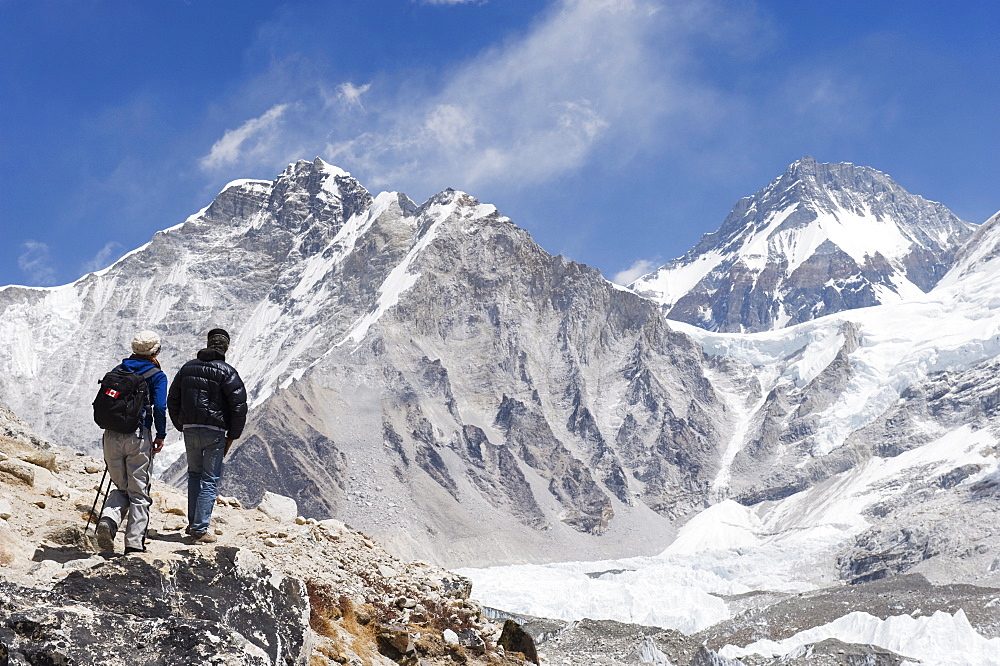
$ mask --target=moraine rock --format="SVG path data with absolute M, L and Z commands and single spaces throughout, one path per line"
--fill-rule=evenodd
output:
M 280 522 L 294 522 L 298 514 L 298 508 L 294 499 L 267 491 L 264 494 L 258 506 L 258 510 L 272 518 Z

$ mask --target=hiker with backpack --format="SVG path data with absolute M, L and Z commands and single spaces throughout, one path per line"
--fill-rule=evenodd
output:
M 161 348 L 160 338 L 154 331 L 137 332 L 131 343 L 132 355 L 105 375 L 94 403 L 94 421 L 104 429 L 103 450 L 107 471 L 116 489 L 109 493 L 96 527 L 97 542 L 101 552 L 113 552 L 115 535 L 127 514 L 125 529 L 125 554 L 144 552 L 151 500 L 149 494 L 152 457 L 162 449 L 166 433 L 166 405 L 168 382 L 156 357 Z M 155 439 L 150 433 L 155 426 Z
M 216 537 L 209 529 L 223 466 L 223 458 L 228 453 L 233 441 L 242 435 L 248 409 L 245 387 L 236 369 L 226 363 L 225 356 L 230 344 L 230 336 L 224 329 L 216 328 L 208 332 L 207 347 L 198 352 L 196 359 L 187 362 L 179 370 L 170 384 L 167 401 L 169 415 L 174 427 L 183 431 L 188 465 L 188 525 L 186 532 L 196 543 L 210 543 L 216 541 Z

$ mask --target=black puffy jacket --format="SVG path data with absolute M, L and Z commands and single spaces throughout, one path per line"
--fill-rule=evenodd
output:
M 248 407 L 245 387 L 237 371 L 225 361 L 225 355 L 216 349 L 208 348 L 198 352 L 197 358 L 184 364 L 175 376 L 169 387 L 167 401 L 168 412 L 173 425 L 180 431 L 186 425 L 204 425 L 227 429 L 227 438 L 235 439 L 241 436 L 245 424 Z

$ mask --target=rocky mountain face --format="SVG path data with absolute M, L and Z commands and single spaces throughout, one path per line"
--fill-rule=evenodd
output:
M 740 332 L 769 330 L 807 321 L 841 311 L 894 302 L 929 291 L 949 269 L 958 250 L 972 234 L 975 227 L 960 220 L 943 206 L 907 192 L 888 176 L 871 168 L 845 164 L 822 164 L 807 156 L 791 165 L 783 175 L 756 194 L 738 202 L 718 231 L 705 235 L 692 250 L 629 286 L 667 307 L 670 318 L 715 331 Z
M 420 544 L 441 543 L 434 556 L 453 563 L 486 557 L 498 562 L 583 549 L 611 553 L 626 533 L 630 542 L 698 505 L 707 484 L 716 432 L 724 430 L 711 387 L 701 369 L 701 351 L 685 336 L 672 331 L 653 304 L 614 287 L 589 268 L 547 254 L 510 221 L 467 195 L 446 191 L 418 207 L 399 195 L 380 195 L 369 213 L 348 223 L 357 227 L 350 254 L 343 257 L 337 243 L 317 251 L 303 280 L 258 309 L 242 332 L 245 340 L 261 310 L 281 307 L 282 322 L 307 309 L 323 316 L 301 322 L 301 338 L 286 346 L 301 358 L 273 380 L 279 390 L 261 400 L 253 424 L 231 458 L 227 487 L 251 503 L 274 482 L 319 515 L 334 514 L 372 530 L 404 553 Z M 250 338 L 250 347 L 265 349 L 267 331 Z M 268 395 L 274 386 L 258 384 L 257 395 Z

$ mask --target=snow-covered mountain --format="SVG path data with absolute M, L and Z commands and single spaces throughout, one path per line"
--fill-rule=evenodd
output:
M 267 488 L 293 496 L 308 515 L 337 516 L 386 540 L 401 552 L 446 562 L 480 562 L 656 551 L 670 538 L 670 520 L 702 505 L 728 427 L 702 365 L 703 353 L 690 337 L 672 331 L 655 304 L 604 280 L 596 270 L 547 254 L 496 209 L 460 192 L 445 191 L 418 206 L 397 192 L 372 196 L 346 173 L 319 160 L 291 165 L 275 182 L 241 181 L 229 185 L 211 205 L 105 270 L 61 288 L 0 290 L 0 394 L 51 441 L 93 450 L 100 431 L 91 423 L 90 404 L 96 380 L 124 352 L 135 328 L 154 328 L 165 338 L 161 360 L 169 373 L 196 352 L 207 329 L 221 325 L 236 335 L 229 360 L 242 372 L 253 400 L 250 425 L 229 459 L 224 491 L 253 505 Z
M 808 156 L 792 164 L 784 174 L 762 190 L 738 202 L 718 231 L 705 235 L 690 252 L 632 283 L 631 288 L 668 307 L 668 317 L 714 331 L 737 332 L 775 329 L 845 310 L 901 301 L 930 290 L 948 270 L 956 252 L 973 233 L 974 226 L 960 220 L 943 206 L 907 192 L 884 173 L 850 164 L 820 164 Z
M 941 616 L 916 628 L 914 636 L 941 625 L 989 651 L 1000 592 L 962 589 L 965 606 L 948 605 L 959 583 L 1000 586 L 1000 381 L 1000 215 L 985 223 L 960 250 L 957 241 L 972 231 L 937 205 L 924 202 L 911 229 L 885 212 L 917 205 L 880 173 L 847 165 L 793 164 L 794 179 L 745 201 L 746 209 L 785 211 L 770 237 L 798 249 L 795 276 L 808 266 L 884 266 L 858 276 L 885 304 L 787 320 L 757 333 L 721 332 L 666 319 L 656 301 L 605 281 L 596 270 L 548 254 L 492 206 L 449 189 L 418 205 L 399 193 L 370 194 L 350 174 L 319 160 L 292 164 L 274 181 L 234 181 L 212 204 L 102 271 L 56 288 L 0 287 L 0 400 L 52 443 L 94 451 L 100 431 L 91 423 L 90 404 L 97 379 L 123 354 L 135 329 L 154 328 L 165 340 L 161 360 L 170 374 L 197 351 L 208 329 L 222 325 L 235 335 L 229 359 L 244 375 L 253 403 L 248 429 L 228 460 L 223 491 L 253 505 L 266 489 L 294 497 L 307 517 L 335 516 L 385 541 L 395 552 L 448 564 L 523 563 L 514 569 L 470 571 L 481 599 L 509 609 L 541 614 L 610 613 L 614 619 L 680 628 L 735 657 L 753 641 L 774 656 L 817 627 L 865 642 L 890 630 L 847 611 Z M 929 590 L 896 597 L 892 608 L 871 600 L 869 585 L 914 573 L 928 577 Z M 761 237 L 734 224 L 729 248 L 755 247 Z M 601 559 L 533 568 L 523 562 Z M 847 231 L 866 219 L 861 241 Z M 828 199 L 824 215 L 816 208 L 820 189 Z M 183 484 L 182 465 L 167 474 Z
M 492 206 L 448 189 L 419 206 L 397 192 L 371 196 L 350 174 L 318 160 L 293 164 L 274 181 L 239 181 L 228 185 L 211 205 L 100 272 L 59 288 L 0 288 L 0 398 L 52 442 L 93 450 L 100 432 L 91 422 L 90 403 L 96 380 L 125 350 L 134 329 L 155 328 L 165 339 L 162 361 L 169 373 L 194 354 L 209 327 L 224 326 L 236 335 L 230 359 L 243 374 L 254 402 L 249 427 L 228 461 L 224 491 L 252 504 L 268 489 L 296 498 L 308 516 L 336 515 L 384 540 L 401 553 L 453 564 L 592 558 L 658 552 L 671 541 L 675 522 L 730 497 L 746 505 L 783 499 L 861 466 L 873 456 L 892 456 L 913 447 L 921 434 L 885 426 L 884 416 L 903 395 L 938 379 L 934 372 L 972 371 L 998 352 L 989 305 L 954 309 L 970 278 L 957 279 L 944 300 L 919 291 L 893 307 L 851 311 L 756 335 L 716 333 L 665 319 L 657 303 L 609 283 L 590 268 L 549 255 Z M 969 247 L 960 269 L 975 276 L 991 253 Z M 919 321 L 917 338 L 900 337 L 899 328 Z M 935 415 L 934 427 L 946 433 L 950 422 Z M 183 468 L 174 468 L 169 477 L 182 484 Z

